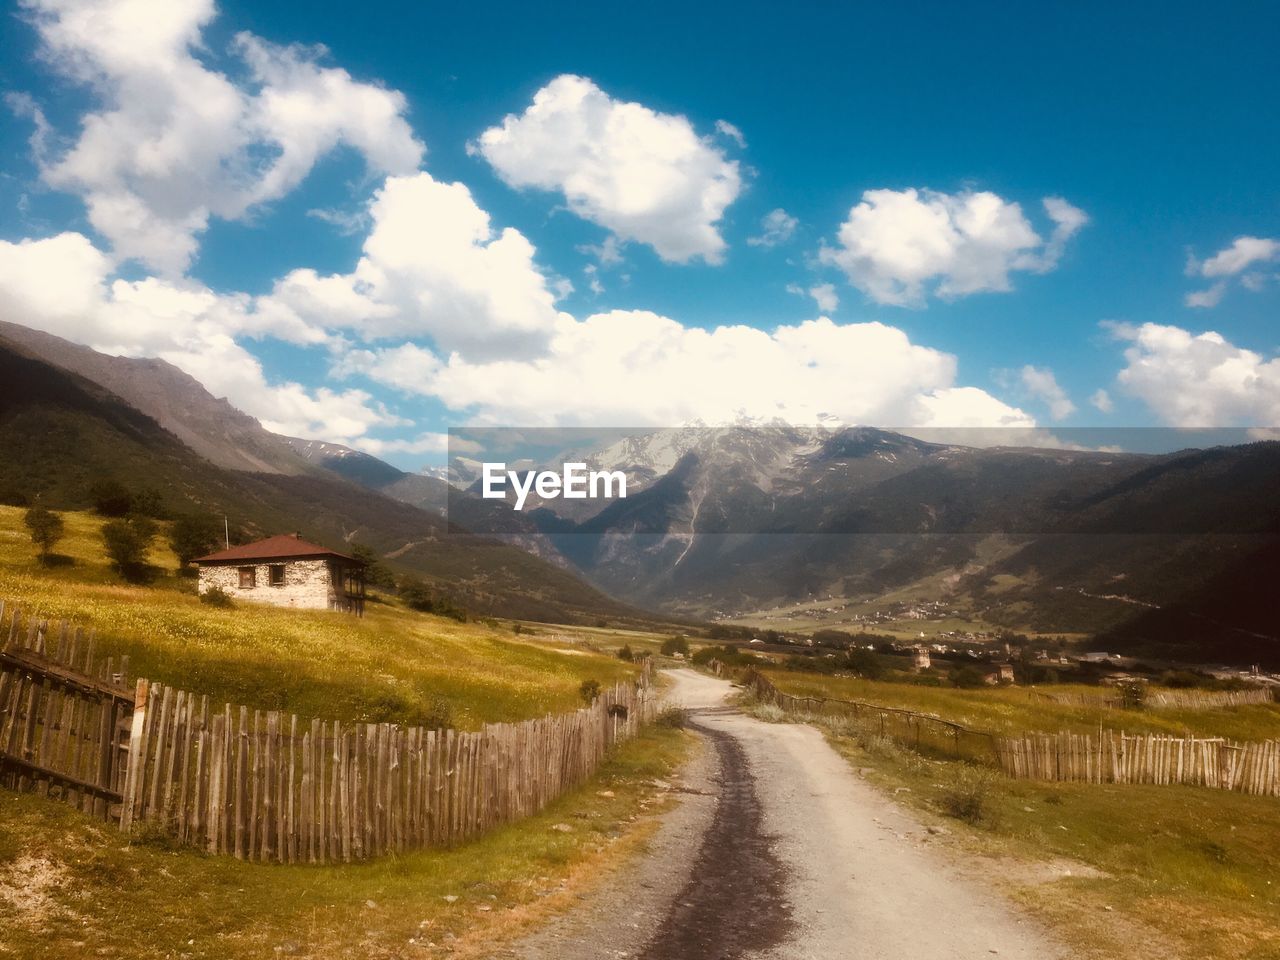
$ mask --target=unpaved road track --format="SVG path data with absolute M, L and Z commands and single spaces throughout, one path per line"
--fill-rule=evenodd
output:
M 708 746 L 684 775 L 684 800 L 663 824 L 647 855 L 565 917 L 499 955 L 520 960 L 599 960 L 606 957 L 663 960 L 952 960 L 992 957 L 1049 960 L 1070 955 L 946 851 L 928 843 L 925 825 L 857 777 L 814 728 L 790 724 L 764 724 L 724 706 L 730 684 L 686 670 L 674 671 L 672 699 L 688 706 Z

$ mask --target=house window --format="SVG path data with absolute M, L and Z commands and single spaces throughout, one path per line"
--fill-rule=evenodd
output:
M 256 569 L 251 566 L 247 567 L 241 567 L 238 569 L 240 589 L 250 589 L 255 587 L 256 579 Z
M 285 582 L 285 565 L 281 564 L 273 564 L 268 567 L 269 575 L 269 581 L 271 586 L 283 586 Z

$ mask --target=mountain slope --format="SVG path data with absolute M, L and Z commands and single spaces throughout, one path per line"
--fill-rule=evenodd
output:
M 149 488 L 158 491 L 169 510 L 199 509 L 226 516 L 249 537 L 299 529 L 314 539 L 335 543 L 356 541 L 368 544 L 403 569 L 422 576 L 475 611 L 534 619 L 579 621 L 640 616 L 569 574 L 516 548 L 449 531 L 443 519 L 321 471 L 294 475 L 227 470 L 204 460 L 155 421 L 95 383 L 45 362 L 29 351 L 0 337 L 0 381 L 7 385 L 0 397 L 0 445 L 11 454 L 0 459 L 0 489 L 40 495 L 53 506 L 86 506 L 91 483 L 112 476 L 134 489 Z
M 213 398 L 197 380 L 163 360 L 110 356 L 52 335 L 16 324 L 0 321 L 0 337 L 22 347 L 28 354 L 93 382 L 148 416 L 207 461 L 227 469 L 292 475 L 309 471 L 308 463 L 275 435 L 262 428 L 258 421 L 234 408 L 226 399 Z

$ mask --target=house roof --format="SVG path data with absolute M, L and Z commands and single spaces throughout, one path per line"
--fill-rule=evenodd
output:
M 206 564 L 229 563 L 252 560 L 278 560 L 332 557 L 359 564 L 358 560 L 350 556 L 301 539 L 298 534 L 284 534 L 241 545 L 196 558 L 195 563 Z

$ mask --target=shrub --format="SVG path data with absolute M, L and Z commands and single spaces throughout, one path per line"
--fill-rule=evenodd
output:
M 207 514 L 182 514 L 175 519 L 170 531 L 169 544 L 178 559 L 180 569 L 185 570 L 194 559 L 209 553 L 216 549 L 224 535 L 224 526 L 215 516 Z
M 156 532 L 156 523 L 150 517 L 132 515 L 125 520 L 110 520 L 102 526 L 101 534 L 108 557 L 119 572 L 127 579 L 135 581 L 144 579 L 147 573 L 146 556 Z
M 941 798 L 942 808 L 949 815 L 974 825 L 992 820 L 993 814 L 990 798 L 997 776 L 995 772 L 986 768 L 963 764 L 956 771 L 951 781 L 944 786 Z
M 596 679 L 587 679 L 582 682 L 579 689 L 580 696 L 584 702 L 589 705 L 593 704 L 599 696 L 601 692 L 601 684 Z
M 89 490 L 89 497 L 95 511 L 102 516 L 121 518 L 129 514 L 132 508 L 133 498 L 129 490 L 119 481 L 112 479 L 101 479 L 93 483 Z
M 687 657 L 689 654 L 689 645 L 687 637 L 680 635 L 681 636 L 671 637 L 663 641 L 660 648 L 661 655 L 672 656 L 678 653 Z
M 200 602 L 217 608 L 230 608 L 234 606 L 232 596 L 220 587 L 215 586 L 206 591 L 200 593 L 199 598 Z
M 41 564 L 48 565 L 55 545 L 63 537 L 64 523 L 60 516 L 37 502 L 24 513 L 24 524 L 28 528 L 32 543 L 38 547 Z
M 617 657 L 621 660 L 627 662 L 634 662 L 635 656 L 629 644 L 625 645 L 617 651 Z
M 688 710 L 681 706 L 671 705 L 664 708 L 655 719 L 655 724 L 660 727 L 683 729 L 688 725 Z
M 949 678 L 956 687 L 967 689 L 981 688 L 986 685 L 985 677 L 975 666 L 966 665 L 950 671 Z

